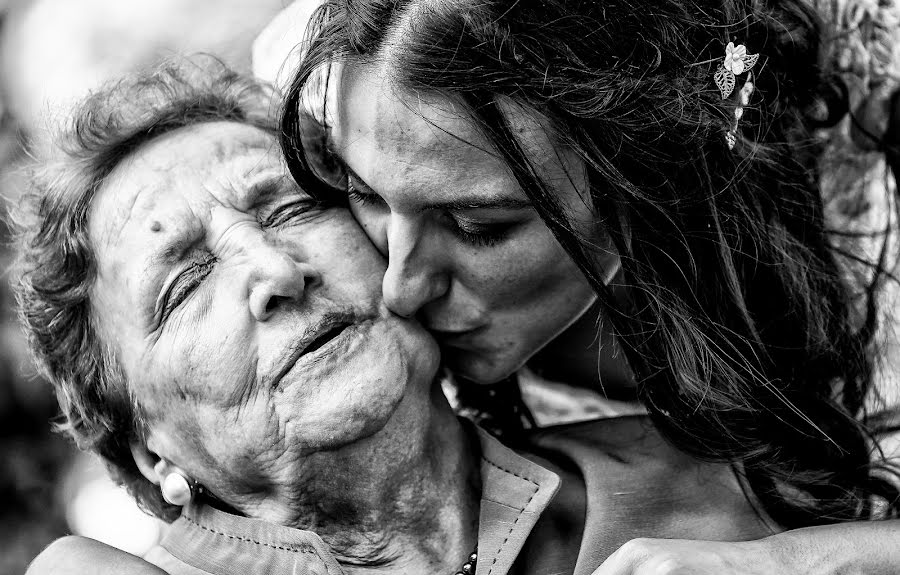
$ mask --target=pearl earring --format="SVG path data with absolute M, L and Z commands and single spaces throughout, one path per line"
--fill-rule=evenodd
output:
M 160 485 L 160 490 L 165 501 L 173 505 L 180 506 L 184 506 L 191 502 L 199 488 L 197 484 L 186 476 L 182 471 L 172 468 L 166 461 L 161 459 L 155 464 L 154 469 L 158 477 L 162 478 Z
M 165 476 L 160 487 L 163 498 L 170 504 L 183 507 L 189 504 L 194 497 L 195 493 L 194 485 L 181 473 L 176 471 L 172 471 Z

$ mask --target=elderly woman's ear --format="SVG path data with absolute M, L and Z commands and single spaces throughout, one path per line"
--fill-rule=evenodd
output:
M 194 480 L 183 470 L 157 454 L 143 443 L 133 442 L 130 446 L 132 455 L 139 470 L 146 479 L 155 485 L 159 486 L 163 497 L 170 505 L 185 506 L 192 500 L 196 493 L 198 486 Z

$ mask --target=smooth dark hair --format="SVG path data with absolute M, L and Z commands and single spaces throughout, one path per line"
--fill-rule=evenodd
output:
M 838 255 L 848 243 L 829 232 L 817 180 L 818 147 L 810 129 L 833 117 L 820 93 L 832 93 L 819 65 L 820 29 L 816 15 L 805 1 L 661 0 L 538 0 L 328 0 L 319 8 L 307 34 L 306 53 L 287 95 L 282 120 L 282 144 L 291 172 L 304 189 L 326 201 L 347 201 L 332 179 L 322 177 L 322 166 L 334 167 L 325 148 L 311 139 L 309 113 L 310 97 L 324 108 L 328 90 L 314 84 L 329 78 L 332 63 L 370 65 L 383 72 L 399 94 L 435 94 L 459 104 L 495 149 L 545 222 L 596 290 L 639 384 L 639 395 L 655 424 L 676 447 L 700 459 L 735 463 L 763 507 L 781 526 L 790 527 L 900 515 L 897 472 L 878 450 L 877 434 L 888 429 L 867 416 L 867 401 L 873 393 L 873 342 L 883 265 L 865 273 Z M 592 244 L 575 229 L 552 188 L 542 181 L 503 111 L 515 106 L 546 119 L 552 141 L 575 152 L 583 160 L 598 221 L 620 253 L 629 302 L 617 304 L 601 281 Z M 752 73 L 756 91 L 742 119 L 733 151 L 725 145 L 725 133 L 735 115 L 736 96 L 723 100 L 712 78 L 731 40 L 762 56 Z
M 104 341 L 90 303 L 97 271 L 95 255 L 89 236 L 89 215 L 93 199 L 117 165 L 153 140 L 178 129 L 205 122 L 228 121 L 247 123 L 275 134 L 274 112 L 278 108 L 271 89 L 235 73 L 213 57 L 168 62 L 153 71 L 123 79 L 96 91 L 74 110 L 69 121 L 52 140 L 53 150 L 33 164 L 25 196 L 12 213 L 15 226 L 17 257 L 14 282 L 19 314 L 40 373 L 54 386 L 63 416 L 58 428 L 70 435 L 81 449 L 99 453 L 116 481 L 124 485 L 146 511 L 170 521 L 177 517 L 181 509 L 164 502 L 158 489 L 139 472 L 130 450 L 130 442 L 143 440 L 149 422 L 131 391 L 117 358 L 116 342 Z

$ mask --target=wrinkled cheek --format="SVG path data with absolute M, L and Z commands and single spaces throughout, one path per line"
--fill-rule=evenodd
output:
M 226 336 L 206 345 L 196 346 L 182 353 L 178 359 L 184 367 L 177 380 L 180 389 L 190 390 L 188 393 L 203 403 L 216 406 L 224 410 L 239 408 L 251 401 L 258 392 L 257 361 L 246 344 L 242 345 Z
M 391 413 L 400 393 L 398 383 L 403 381 L 404 377 L 398 373 L 368 374 L 363 366 L 357 365 L 354 374 L 351 370 L 335 375 L 331 381 L 340 378 L 334 385 L 311 386 L 296 394 L 279 402 L 286 422 L 287 435 L 290 439 L 292 448 L 302 452 L 334 448 L 353 442 L 382 426 Z
M 333 369 L 311 374 L 304 381 L 288 386 L 276 394 L 277 411 L 282 415 L 290 448 L 298 452 L 335 448 L 358 440 L 375 432 L 386 424 L 407 391 L 410 381 L 430 381 L 412 367 L 408 358 L 413 353 L 429 353 L 419 345 L 412 349 L 412 344 L 422 342 L 405 339 L 405 334 L 379 330 L 356 343 Z
M 201 409 L 199 414 L 202 442 L 210 470 L 215 470 L 215 483 L 226 486 L 233 494 L 260 495 L 274 488 L 274 477 L 285 454 L 284 432 L 277 420 L 269 398 L 258 398 L 247 405 L 224 411 L 212 408 Z
M 220 351 L 215 353 L 201 346 L 172 353 L 166 365 L 156 371 L 156 376 L 148 391 L 149 399 L 153 404 L 158 418 L 164 420 L 181 433 L 186 442 L 192 443 L 197 452 L 209 463 L 225 459 L 228 455 L 217 451 L 217 445 L 263 445 L 249 435 L 252 431 L 264 438 L 269 426 L 267 419 L 261 415 L 259 405 L 265 406 L 267 398 L 260 397 L 256 384 L 255 364 L 235 353 L 229 354 L 227 358 Z M 175 365 L 178 369 L 165 369 Z

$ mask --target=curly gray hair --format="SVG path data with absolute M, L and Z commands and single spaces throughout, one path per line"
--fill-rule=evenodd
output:
M 158 489 L 141 475 L 131 455 L 130 442 L 143 439 L 147 426 L 145 414 L 129 391 L 128 381 L 117 360 L 114 343 L 102 339 L 91 310 L 91 289 L 96 277 L 95 255 L 88 236 L 88 217 L 93 199 L 113 169 L 136 150 L 162 135 L 200 122 L 221 121 L 244 122 L 274 133 L 274 89 L 241 76 L 211 57 L 166 63 L 152 72 L 121 79 L 91 95 L 76 110 L 55 139 L 53 152 L 33 166 L 23 201 L 12 211 L 18 256 L 14 283 L 20 316 L 40 373 L 55 387 L 63 418 L 58 427 L 70 435 L 81 449 L 100 454 L 114 478 L 124 485 L 146 511 L 167 520 L 174 520 L 179 510 L 163 501 Z

